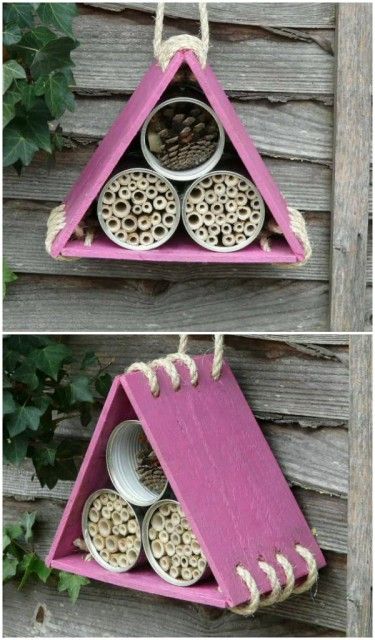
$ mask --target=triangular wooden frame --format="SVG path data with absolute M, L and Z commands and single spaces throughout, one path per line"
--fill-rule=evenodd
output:
M 156 62 L 151 66 L 128 102 L 94 153 L 65 200 L 65 227 L 60 231 L 53 244 L 51 254 L 55 258 L 60 254 L 67 257 L 86 257 L 131 260 L 175 262 L 254 263 L 292 263 L 304 260 L 304 249 L 292 230 L 286 203 L 270 173 L 213 71 L 208 65 L 203 70 L 193 51 L 182 51 L 176 53 L 164 72 Z M 147 251 L 128 250 L 114 244 L 102 233 L 95 238 L 90 246 L 86 246 L 83 239 L 73 239 L 73 233 L 108 178 L 180 67 L 184 62 L 190 67 L 210 104 L 215 111 L 253 181 L 261 193 L 284 237 L 272 239 L 271 251 L 264 251 L 258 241 L 237 252 L 221 253 L 209 251 L 194 243 L 186 234 L 183 238 L 176 236 L 161 247 Z
M 282 552 L 291 562 L 297 580 L 307 575 L 306 563 L 294 550 L 297 543 L 307 547 L 314 555 L 319 568 L 325 565 L 324 558 L 229 366 L 225 362 L 219 381 L 211 380 L 212 355 L 194 357 L 199 373 L 198 386 L 192 387 L 188 371 L 182 363 L 176 363 L 181 379 L 179 392 L 173 390 L 170 379 L 162 368 L 157 370 L 160 392 L 158 399 L 152 396 L 145 376 L 138 372 L 124 374 L 115 378 L 102 411 L 46 561 L 49 566 L 123 587 L 224 608 L 242 603 L 249 598 L 248 591 L 236 572 L 237 563 L 246 565 L 263 594 L 271 590 L 268 579 L 258 566 L 260 558 L 274 565 L 281 584 L 285 584 L 285 573 L 275 560 L 275 553 Z M 73 546 L 73 541 L 81 536 L 81 513 L 86 500 L 93 491 L 111 486 L 106 467 L 105 454 L 108 439 L 115 426 L 124 420 L 138 418 L 159 459 L 173 491 L 180 502 L 205 553 L 214 577 L 186 588 L 168 584 L 146 564 L 127 573 L 114 573 L 106 570 L 94 561 L 85 561 L 85 555 Z

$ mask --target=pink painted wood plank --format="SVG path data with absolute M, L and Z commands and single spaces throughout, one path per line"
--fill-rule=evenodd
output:
M 257 150 L 250 136 L 224 91 L 214 72 L 208 64 L 203 70 L 193 51 L 186 51 L 185 60 L 194 74 L 205 94 L 211 106 L 216 113 L 245 166 L 268 206 L 271 212 L 284 234 L 291 248 L 301 261 L 304 257 L 304 251 L 302 246 L 291 230 L 287 205 L 277 185 Z
M 187 262 L 210 263 L 229 263 L 233 264 L 248 263 L 289 263 L 296 262 L 297 258 L 290 248 L 285 240 L 281 239 L 272 240 L 272 248 L 270 252 L 265 252 L 257 242 L 237 252 L 229 253 L 220 253 L 207 250 L 192 241 L 187 235 L 179 234 L 173 237 L 165 244 L 158 248 L 146 251 L 129 250 L 116 245 L 102 233 L 96 235 L 91 246 L 85 246 L 83 241 L 70 239 L 62 251 L 63 256 L 87 258 L 97 258 L 152 262 Z
M 262 592 L 269 592 L 269 581 L 257 565 L 260 557 L 276 567 L 281 582 L 285 584 L 285 575 L 275 561 L 275 553 L 279 551 L 285 554 L 293 565 L 297 579 L 307 575 L 306 564 L 295 550 L 295 544 L 299 543 L 307 547 L 315 556 L 319 567 L 325 566 L 325 560 L 256 420 L 227 363 L 217 383 L 211 379 L 212 355 L 195 357 L 199 372 L 199 384 L 194 389 L 184 366 L 177 365 L 182 379 L 181 389 L 177 392 L 173 391 L 170 379 L 162 369 L 157 370 L 161 392 L 158 398 L 153 397 L 143 374 L 137 372 L 123 375 L 121 382 L 164 469 L 174 491 L 192 525 L 227 604 L 231 606 L 248 600 L 248 591 L 236 573 L 235 568 L 239 562 L 248 567 Z
M 65 200 L 66 208 L 66 225 L 54 242 L 52 252 L 53 258 L 58 255 L 93 201 L 116 165 L 141 127 L 144 121 L 180 67 L 184 59 L 184 53 L 177 53 L 164 73 L 155 62 L 149 69 L 126 105 L 94 153 Z
M 107 471 L 105 457 L 106 445 L 110 434 L 115 426 L 125 419 L 132 419 L 136 417 L 133 409 L 120 384 L 120 378 L 116 377 L 113 383 L 102 410 L 94 433 L 82 463 L 74 486 L 64 511 L 50 550 L 46 560 L 48 566 L 52 561 L 73 553 L 77 551 L 72 542 L 78 537 L 82 537 L 81 520 L 81 514 L 85 502 L 91 493 L 100 488 L 112 487 Z
M 111 584 L 144 592 L 202 604 L 224 608 L 226 604 L 224 597 L 220 592 L 216 583 L 212 577 L 209 581 L 201 582 L 186 588 L 172 585 L 166 582 L 161 578 L 150 568 L 146 566 L 140 568 L 136 568 L 128 573 L 112 573 L 106 570 L 94 561 L 85 562 L 84 557 L 81 553 L 76 553 L 65 557 L 52 561 L 51 566 L 58 569 L 85 576 L 91 579 L 99 580 Z

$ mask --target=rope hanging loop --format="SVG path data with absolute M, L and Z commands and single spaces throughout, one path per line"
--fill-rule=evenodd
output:
M 208 15 L 206 3 L 201 0 L 199 2 L 200 24 L 200 38 L 189 34 L 183 34 L 171 37 L 164 41 L 162 39 L 163 33 L 164 11 L 164 2 L 158 2 L 156 13 L 154 40 L 153 44 L 154 48 L 154 56 L 158 61 L 163 71 L 166 69 L 170 61 L 177 52 L 181 50 L 192 50 L 196 55 L 203 69 L 206 64 L 209 45 L 209 30 Z

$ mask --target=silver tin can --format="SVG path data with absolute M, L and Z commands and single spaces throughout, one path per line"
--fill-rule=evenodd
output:
M 106 183 L 100 193 L 97 206 L 97 216 L 102 229 L 109 239 L 118 245 L 127 249 L 144 251 L 154 249 L 166 243 L 174 234 L 179 224 L 181 216 L 180 198 L 175 188 L 165 177 L 160 175 L 154 171 L 144 167 L 134 167 L 122 171 L 111 177 Z M 175 205 L 175 213 L 170 214 L 173 218 L 172 224 L 167 228 L 167 232 L 162 236 L 160 240 L 154 240 L 151 244 L 145 245 L 137 244 L 135 245 L 118 238 L 113 231 L 109 228 L 103 215 L 103 208 L 106 204 L 103 199 L 111 184 L 112 183 L 122 177 L 130 176 L 131 173 L 136 173 L 148 174 L 154 177 L 154 182 L 160 180 L 167 185 L 167 190 L 172 192 Z M 150 213 L 158 213 L 155 211 L 151 211 Z M 132 214 L 131 207 L 129 213 Z
M 165 492 L 168 486 L 167 480 L 160 493 L 156 493 L 145 486 L 140 480 L 137 473 L 137 455 L 141 447 L 141 439 L 144 434 L 140 421 L 134 420 L 128 420 L 119 424 L 112 432 L 107 444 L 106 455 L 107 469 L 112 483 L 122 497 L 133 505 L 141 507 L 147 507 L 158 501 Z
M 224 253 L 238 251 L 249 245 L 257 238 L 263 227 L 265 218 L 265 207 L 263 199 L 254 184 L 245 176 L 237 172 L 222 170 L 213 171 L 202 177 L 196 180 L 188 187 L 184 195 L 182 203 L 182 219 L 186 230 L 192 239 L 201 246 L 209 250 Z M 256 219 L 252 220 L 252 224 L 254 228 L 251 234 L 242 241 L 232 246 L 221 246 L 208 244 L 205 240 L 198 237 L 194 230 L 189 223 L 188 216 L 187 207 L 190 195 L 195 189 L 200 187 L 201 183 L 220 175 L 231 176 L 247 183 L 254 193 L 259 203 L 259 208 L 256 212 Z
M 126 567 L 118 566 L 112 566 L 109 561 L 104 559 L 95 545 L 93 539 L 89 532 L 90 518 L 90 513 L 94 506 L 94 502 L 102 496 L 108 494 L 112 495 L 116 498 L 123 499 L 117 492 L 112 489 L 105 488 L 96 491 L 89 496 L 85 503 L 82 513 L 81 521 L 83 538 L 91 555 L 103 568 L 116 573 L 126 572 L 145 561 L 145 556 L 142 549 L 141 534 L 142 521 L 143 517 L 140 512 L 136 512 L 134 508 L 127 502 L 126 507 L 128 512 L 136 522 L 137 530 L 134 534 L 130 532 L 124 535 L 123 539 L 130 535 L 140 536 L 139 548 L 132 547 L 132 557 L 131 561 Z
M 185 587 L 193 585 L 210 574 L 207 561 L 204 557 L 197 574 L 189 580 L 185 580 L 181 578 L 173 578 L 167 571 L 163 570 L 157 558 L 156 559 L 152 550 L 152 542 L 149 537 L 149 533 L 151 522 L 156 512 L 164 505 L 173 505 L 181 509 L 179 504 L 176 500 L 165 499 L 158 502 L 148 509 L 144 517 L 142 527 L 142 538 L 144 551 L 150 564 L 157 574 L 166 581 L 173 585 Z M 174 557 L 171 555 L 171 564 L 173 564 Z
M 204 175 L 209 171 L 214 168 L 221 158 L 224 149 L 225 141 L 225 135 L 224 130 L 214 111 L 208 105 L 201 101 L 194 98 L 186 97 L 169 98 L 157 106 L 150 114 L 144 123 L 141 132 L 141 149 L 146 160 L 153 169 L 164 176 L 172 180 L 179 181 L 190 181 Z M 158 159 L 150 150 L 147 143 L 147 131 L 150 121 L 158 111 L 169 105 L 177 103 L 191 103 L 207 111 L 211 116 L 215 122 L 218 128 L 219 136 L 217 146 L 211 157 L 202 164 L 190 169 L 182 170 L 171 170 L 163 166 Z

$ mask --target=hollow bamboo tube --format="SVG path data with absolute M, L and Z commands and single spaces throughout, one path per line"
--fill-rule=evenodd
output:
M 127 508 L 122 508 L 120 513 L 122 521 L 123 522 L 128 522 L 130 515 L 129 517 L 129 512 Z
M 148 178 L 142 177 L 138 180 L 138 188 L 143 191 L 144 191 L 148 188 L 149 182 Z
M 191 202 L 187 202 L 185 207 L 186 213 L 190 213 L 194 211 L 194 206 Z
M 164 557 L 160 558 L 159 564 L 163 571 L 168 572 L 170 572 L 169 571 L 171 567 L 171 559 L 167 556 L 162 556 Z
M 168 541 L 165 545 L 165 551 L 167 555 L 171 557 L 174 556 L 176 552 L 176 548 L 174 544 L 170 541 Z
M 189 195 L 189 199 L 190 201 L 193 205 L 198 203 L 204 199 L 205 194 L 204 190 L 200 185 L 196 185 L 192 190 Z
M 151 549 L 153 554 L 156 559 L 160 559 L 164 554 L 164 546 L 159 540 L 155 540 L 151 542 Z
M 186 555 L 182 555 L 181 557 L 180 555 L 181 567 L 184 568 L 188 567 L 189 563 L 188 558 L 187 559 Z
M 107 549 L 103 549 L 100 551 L 100 555 L 105 562 L 109 562 L 110 556 L 110 555 Z
M 128 215 L 123 221 L 122 225 L 125 230 L 129 232 L 134 232 L 137 228 L 137 218 L 133 215 Z
M 238 194 L 236 198 L 236 202 L 239 207 L 244 206 L 247 204 L 247 198 L 245 194 L 246 193 L 238 193 Z
M 126 186 L 122 186 L 119 190 L 118 195 L 121 200 L 126 200 L 130 199 L 131 195 L 130 191 Z
M 227 213 L 236 213 L 237 209 L 237 205 L 235 201 L 231 200 L 229 200 L 226 204 L 225 202 L 224 208 Z
M 118 179 L 119 183 L 123 186 L 127 186 L 129 184 L 130 180 L 130 175 L 126 175 L 122 174 Z
M 250 220 L 253 222 L 258 222 L 258 221 L 260 217 L 260 213 L 256 211 L 252 211 L 250 215 Z
M 220 227 L 218 224 L 214 223 L 215 224 L 210 225 L 209 230 L 210 230 L 210 234 L 217 236 L 218 236 L 221 231 Z
M 100 498 L 96 498 L 93 502 L 93 507 L 97 510 L 99 511 L 100 510 L 102 506 Z
M 206 567 L 206 560 L 205 560 L 202 558 L 198 560 L 198 569 L 202 574 L 205 571 Z
M 222 183 L 218 183 L 216 184 L 215 184 L 213 189 L 216 196 L 223 195 L 225 194 L 226 189 L 224 184 Z
M 170 536 L 170 541 L 176 546 L 180 545 L 181 543 L 181 536 L 177 533 L 174 531 L 173 531 Z
M 167 201 L 174 201 L 175 199 L 175 197 L 173 193 L 169 188 L 164 194 L 164 198 L 165 197 Z
M 207 243 L 216 246 L 214 245 L 218 245 L 218 237 L 213 235 L 208 235 L 207 239 L 206 240 Z
M 143 215 L 138 218 L 138 228 L 142 230 L 143 231 L 149 230 L 151 227 L 152 226 L 151 219 L 149 216 Z
M 116 197 L 114 193 L 108 190 L 106 190 L 103 195 L 103 196 L 102 200 L 104 204 L 113 204 L 115 201 Z
M 154 209 L 158 210 L 156 211 L 165 210 L 167 203 L 167 201 L 164 196 L 160 195 L 154 199 L 153 204 Z
M 117 525 L 113 525 L 112 530 L 112 534 L 118 536 L 119 534 L 119 526 Z
M 152 200 L 158 195 L 158 191 L 155 186 L 152 186 L 152 185 L 148 187 L 146 191 L 146 197 L 151 200 Z
M 207 202 L 202 201 L 196 204 L 196 211 L 200 214 L 204 214 L 208 212 L 209 211 L 209 207 Z
M 164 530 L 161 530 L 158 535 L 158 539 L 164 544 L 168 543 L 169 539 L 169 537 L 168 533 Z
M 111 534 L 111 526 L 110 521 L 109 519 L 101 518 L 98 523 L 98 532 L 101 536 L 105 537 Z
M 133 246 L 139 245 L 139 238 L 138 234 L 133 232 L 134 233 L 129 233 L 127 240 L 128 244 L 135 245 Z
M 238 208 L 238 219 L 241 221 L 245 221 L 249 219 L 251 214 L 251 210 L 250 207 L 246 206 L 242 206 Z
M 233 228 L 236 233 L 242 233 L 244 230 L 244 223 L 240 221 L 235 223 Z
M 175 214 L 176 212 L 176 204 L 174 201 L 168 202 L 167 200 L 167 204 L 165 210 L 165 211 L 170 214 Z
M 193 579 L 198 579 L 200 576 L 201 578 L 202 572 L 198 570 L 200 569 L 195 568 L 197 569 L 193 569 L 192 574 Z
M 144 213 L 148 214 L 152 213 L 153 209 L 152 205 L 150 201 L 146 201 L 142 206 L 142 213 Z
M 109 535 L 105 540 L 105 545 L 109 553 L 113 553 L 117 551 L 118 549 L 118 540 L 116 536 L 112 535 Z
M 151 524 L 154 529 L 159 532 L 160 531 L 164 529 L 165 523 L 165 519 L 163 515 L 159 512 L 156 512 L 153 516 L 151 520 Z
M 111 519 L 115 525 L 120 525 L 122 521 L 121 514 L 122 513 L 116 510 L 113 513 L 112 511 Z
M 128 530 L 130 534 L 134 534 L 138 533 L 139 529 L 139 527 L 137 521 L 134 519 L 130 519 L 127 525 Z
M 108 495 L 106 494 L 101 494 L 100 497 L 101 504 L 105 506 L 106 505 L 108 504 Z
M 192 555 L 189 559 L 189 565 L 190 567 L 195 568 L 198 566 L 198 561 L 196 556 L 194 555 Z
M 212 204 L 211 209 L 212 214 L 216 215 L 218 214 L 222 214 L 224 211 L 224 205 L 221 203 L 216 201 Z
M 203 223 L 208 227 L 215 223 L 215 216 L 213 213 L 209 212 L 207 212 L 207 213 L 203 215 Z
M 203 222 L 203 218 L 199 213 L 195 212 L 191 213 L 188 213 L 187 220 L 192 230 L 195 230 L 202 226 Z
M 90 522 L 88 525 L 88 530 L 91 537 L 94 537 L 98 532 L 98 527 L 96 523 Z
M 107 503 L 107 505 L 103 507 L 102 511 L 102 515 L 104 519 L 108 519 L 109 520 L 111 516 L 111 511 L 109 510 L 109 506 Z
M 213 190 L 210 190 L 205 193 L 205 199 L 206 203 L 211 204 L 215 203 L 216 201 L 216 196 Z
M 191 543 L 192 539 L 191 533 L 189 531 L 185 531 L 182 536 L 182 540 L 185 545 L 189 545 Z
M 116 179 L 112 181 L 109 187 L 109 188 L 112 192 L 116 193 L 118 192 L 120 187 L 120 183 L 119 183 L 118 179 Z
M 245 234 L 241 233 L 236 233 L 235 236 L 235 240 L 236 244 L 239 244 L 245 241 L 246 239 L 246 238 Z
M 124 553 L 126 552 L 128 548 L 128 544 L 126 538 L 119 538 L 118 543 L 119 552 Z
M 135 204 L 139 204 L 141 205 L 146 201 L 147 197 L 145 193 L 138 188 L 132 193 L 132 200 Z M 139 188 L 139 184 L 138 182 L 138 186 Z
M 145 231 L 140 234 L 140 244 L 144 246 L 150 245 L 153 244 L 154 240 L 154 234 L 148 231 Z
M 156 540 L 158 536 L 158 532 L 152 527 L 150 527 L 148 531 L 148 536 L 151 541 Z
M 212 185 L 213 184 L 212 180 L 213 179 L 208 176 L 208 177 L 203 178 L 200 183 L 205 190 L 209 189 Z
M 131 192 L 135 191 L 137 187 L 137 181 L 132 178 L 131 178 L 128 184 L 128 187 Z
M 133 214 L 137 216 L 141 214 L 142 213 L 142 209 L 143 205 L 138 204 L 134 204 L 136 205 L 133 205 L 131 210 Z
M 187 566 L 186 568 L 183 568 L 181 572 L 181 576 L 183 580 L 188 581 L 192 580 L 193 575 L 191 569 L 190 570 Z
M 150 218 L 150 220 L 152 225 L 156 225 L 162 222 L 162 217 L 160 213 L 154 212 Z
M 99 513 L 97 509 L 91 508 L 89 512 L 89 516 L 88 516 L 90 521 L 96 523 L 99 521 Z
M 175 218 L 174 215 L 173 215 L 169 213 L 166 213 L 162 215 L 162 224 L 168 228 L 170 228 L 173 226 Z
M 168 534 L 172 534 L 174 531 L 174 526 L 170 519 L 166 519 L 165 526 L 165 530 Z
M 197 555 L 201 553 L 201 549 L 199 543 L 196 541 L 192 541 L 191 545 L 193 553 Z
M 162 224 L 157 224 L 152 230 L 152 235 L 156 242 L 165 236 L 167 232 L 167 228 Z
M 226 220 L 229 224 L 233 224 L 237 222 L 238 218 L 236 213 L 235 215 L 234 211 L 233 213 L 227 213 L 226 216 Z
M 106 507 L 106 508 L 110 513 L 112 512 L 114 508 L 114 504 L 112 503 L 115 501 L 109 501 Z
M 178 579 L 180 575 L 180 571 L 178 567 L 174 566 L 173 565 L 170 569 L 169 574 L 173 579 Z
M 230 224 L 226 222 L 222 225 L 221 229 L 224 235 L 227 235 L 231 233 L 232 232 L 232 228 Z
M 235 187 L 238 183 L 239 179 L 237 176 L 229 174 L 225 174 L 224 177 L 224 183 L 229 187 Z
M 103 550 L 105 545 L 104 539 L 100 534 L 98 534 L 94 536 L 93 541 L 94 547 L 99 551 Z
M 206 228 L 202 226 L 203 227 L 198 228 L 195 233 L 197 237 L 204 241 L 206 240 L 208 236 L 208 232 Z
M 127 568 L 129 564 L 128 561 L 127 555 L 123 553 L 121 554 L 119 554 L 118 561 L 118 563 L 119 567 L 123 568 Z
M 113 232 L 119 231 L 121 227 L 121 221 L 113 216 L 112 217 L 108 219 L 107 224 L 108 228 Z
M 234 246 L 235 244 L 235 236 L 232 234 L 226 234 L 228 235 L 223 235 L 222 242 L 224 246 Z
M 104 220 L 106 220 L 110 218 L 112 214 L 112 208 L 108 205 L 103 205 L 101 214 Z
M 119 239 L 120 241 L 125 242 L 126 242 L 128 235 L 127 237 L 127 232 L 121 229 L 120 230 L 114 233 L 115 237 Z
M 176 567 L 179 567 L 181 565 L 181 561 L 179 556 L 178 555 L 174 555 L 171 559 L 172 565 Z

